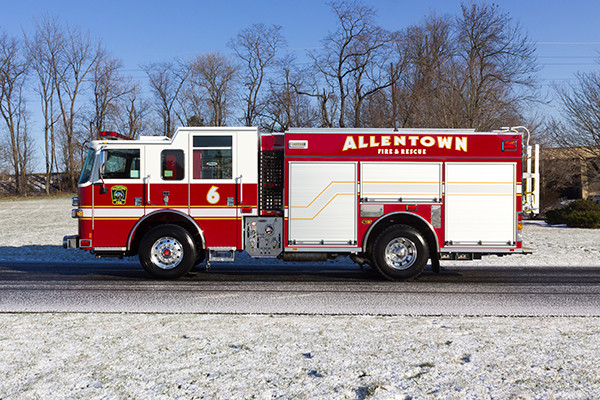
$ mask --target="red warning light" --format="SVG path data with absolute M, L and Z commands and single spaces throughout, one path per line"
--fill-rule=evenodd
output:
M 502 142 L 502 151 L 507 152 L 516 152 L 517 150 L 517 141 L 515 140 L 506 140 Z
M 111 131 L 100 131 L 99 134 L 100 139 L 122 140 L 132 140 L 132 139 L 128 137 L 117 132 Z

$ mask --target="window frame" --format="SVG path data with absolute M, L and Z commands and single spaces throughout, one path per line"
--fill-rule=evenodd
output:
M 103 148 L 102 150 L 105 154 L 104 162 L 101 168 L 102 168 L 101 175 L 103 180 L 116 181 L 126 180 L 129 181 L 137 181 L 141 180 L 142 176 L 142 150 L 138 147 L 114 147 L 112 148 Z M 109 152 L 114 152 L 133 151 L 137 151 L 138 167 L 138 177 L 133 177 L 129 176 L 127 177 L 122 177 L 106 176 L 106 167 L 108 162 L 109 156 Z M 130 176 L 132 170 L 130 165 L 128 170 Z M 133 163 L 136 157 L 133 157 L 132 162 Z
M 185 167 L 185 153 L 183 149 L 163 149 L 160 154 L 161 159 L 160 168 L 160 176 L 162 181 L 171 182 L 178 182 L 185 181 Z M 167 152 L 175 153 L 177 167 L 176 165 L 175 175 L 179 171 L 181 171 L 181 178 L 165 178 L 164 172 L 166 171 L 165 165 L 166 161 L 165 154 Z M 181 165 L 178 164 L 181 160 Z
M 236 176 L 236 160 L 235 137 L 234 133 L 229 132 L 221 135 L 213 133 L 208 135 L 193 135 L 190 141 L 191 149 L 191 161 L 189 166 L 190 170 L 190 179 L 196 183 L 227 182 L 235 182 Z M 195 157 L 194 155 L 196 150 L 214 150 L 231 151 L 231 176 L 228 178 L 196 178 L 194 174 L 195 164 Z M 223 146 L 223 144 L 231 143 L 229 145 Z

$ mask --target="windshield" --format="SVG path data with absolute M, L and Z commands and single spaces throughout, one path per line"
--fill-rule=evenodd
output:
M 78 183 L 81 184 L 88 182 L 90 178 L 92 172 L 92 168 L 94 163 L 95 153 L 94 149 L 90 148 L 88 151 L 83 168 L 81 174 L 80 179 Z

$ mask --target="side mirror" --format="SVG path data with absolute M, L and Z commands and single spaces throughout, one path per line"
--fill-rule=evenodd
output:
M 99 154 L 99 171 L 100 177 L 102 180 L 103 173 L 104 175 L 106 160 L 106 152 L 103 150 L 101 150 Z
M 99 170 L 98 168 L 99 176 L 99 181 L 94 182 L 95 187 L 96 186 L 101 186 L 99 190 L 99 194 L 104 194 L 108 192 L 108 190 L 105 185 L 103 178 L 104 170 L 105 172 L 106 156 L 106 152 L 102 149 L 99 154 L 98 161 L 99 159 Z

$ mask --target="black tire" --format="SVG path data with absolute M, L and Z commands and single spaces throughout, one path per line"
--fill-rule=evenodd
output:
M 427 263 L 429 256 L 429 252 L 427 244 L 421 233 L 417 230 L 407 225 L 396 225 L 388 228 L 381 232 L 375 240 L 372 249 L 371 258 L 376 269 L 386 278 L 393 281 L 401 281 L 412 280 L 422 273 Z
M 192 238 L 188 232 L 180 226 L 167 224 L 155 227 L 146 233 L 142 239 L 139 249 L 139 256 L 140 262 L 144 269 L 155 278 L 164 279 L 175 279 L 183 276 L 188 273 L 193 266 L 197 255 L 196 247 Z

